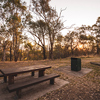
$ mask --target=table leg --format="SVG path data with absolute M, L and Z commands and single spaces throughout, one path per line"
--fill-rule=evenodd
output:
M 19 99 L 20 97 L 21 99 L 21 89 L 20 89 L 16 91 L 16 93 Z
M 7 83 L 7 76 L 4 76 L 4 82 Z
M 9 84 L 14 84 L 14 77 L 15 76 L 12 75 L 8 76 L 8 84 L 11 85 Z
M 39 70 L 39 77 L 44 76 L 44 71 L 46 70 Z
M 31 76 L 34 76 L 34 72 L 31 72 Z
M 50 84 L 54 84 L 54 78 L 53 78 L 51 79 L 50 80 Z
M 16 75 L 13 76 L 17 77 L 17 73 Z

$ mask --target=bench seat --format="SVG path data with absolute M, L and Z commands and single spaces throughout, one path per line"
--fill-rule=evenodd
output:
M 10 92 L 16 91 L 16 93 L 19 98 L 21 97 L 21 89 L 26 88 L 33 85 L 40 83 L 45 81 L 50 80 L 50 84 L 54 84 L 54 79 L 60 76 L 61 75 L 55 74 L 51 74 L 37 78 L 35 78 L 31 77 L 30 79 L 17 83 L 12 84 L 7 86 L 9 92 Z

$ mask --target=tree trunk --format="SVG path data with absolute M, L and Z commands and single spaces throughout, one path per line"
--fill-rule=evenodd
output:
M 16 63 L 18 59 L 18 48 L 17 43 L 18 45 L 17 40 L 17 33 L 16 35 L 16 42 L 14 50 L 14 58 Z
M 17 48 L 14 50 L 14 61 L 17 62 L 18 58 L 17 54 L 18 56 L 17 51 L 16 49 L 17 49 Z
M 89 47 L 88 49 L 88 59 L 89 57 Z
M 53 59 L 53 43 L 51 43 L 51 48 L 49 50 L 49 59 Z
M 14 61 L 17 62 L 18 58 L 19 53 L 18 55 L 18 49 L 17 44 L 14 49 Z
M 21 50 L 20 57 L 20 62 L 22 59 L 22 48 Z
M 97 54 L 99 54 L 99 47 L 97 43 Z
M 6 53 L 6 49 L 5 51 L 6 47 L 4 46 L 3 46 L 3 61 L 5 61 Z
M 73 46 L 71 42 L 71 55 L 73 56 L 73 47 L 72 46 Z
M 43 56 L 45 60 L 46 58 L 46 53 L 45 46 L 43 46 Z
M 73 49 L 71 49 L 71 54 L 73 57 L 74 52 L 73 54 Z
M 27 53 L 27 60 L 29 60 L 29 50 Z
M 10 45 L 10 61 L 12 61 L 12 53 L 11 50 L 12 52 L 12 47 Z

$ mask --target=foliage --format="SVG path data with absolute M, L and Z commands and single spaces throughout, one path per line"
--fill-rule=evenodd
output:
M 52 8 L 49 4 L 50 0 L 32 0 L 32 2 L 33 8 L 32 6 L 33 11 L 37 16 L 39 19 L 40 21 L 40 19 L 44 21 L 46 24 L 46 34 L 48 38 L 49 44 L 49 58 L 52 59 L 53 57 L 53 47 L 55 40 L 56 35 L 62 30 L 64 29 L 63 22 L 61 20 L 61 14 L 62 10 L 59 15 L 57 14 L 56 9 Z
M 16 60 L 14 61 L 21 60 L 32 60 L 47 59 L 47 58 L 51 59 L 64 58 L 70 56 L 77 56 L 93 54 L 100 54 L 100 17 L 98 17 L 96 22 L 94 25 L 90 26 L 82 25 L 83 26 L 77 28 L 72 31 L 70 31 L 64 36 L 62 36 L 61 31 L 66 28 L 64 25 L 64 23 L 61 18 L 62 18 L 62 14 L 63 10 L 62 9 L 58 15 L 58 13 L 55 8 L 53 8 L 50 4 L 50 0 L 32 0 L 29 9 L 26 7 L 25 2 L 24 2 L 20 0 L 1 0 L 0 3 L 0 12 L 1 10 L 0 17 L 1 22 L 0 27 L 0 60 L 4 60 L 2 61 L 9 60 Z M 33 41 L 29 39 L 26 35 L 23 34 L 23 32 L 30 33 L 32 37 Z

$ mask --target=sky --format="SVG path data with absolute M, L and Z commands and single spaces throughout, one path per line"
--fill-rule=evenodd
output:
M 97 18 L 100 17 L 100 0 L 51 0 L 50 3 L 51 6 L 56 8 L 57 12 L 59 13 L 62 7 L 62 9 L 66 9 L 65 8 L 67 9 L 62 12 L 62 16 L 64 16 L 63 21 L 67 21 L 64 23 L 64 25 L 69 27 L 73 24 L 75 24 L 74 27 L 80 27 L 82 25 L 86 25 L 86 26 L 90 25 L 91 26 L 96 23 Z M 66 30 L 65 31 L 64 29 L 63 34 L 66 34 Z
M 70 27 L 71 25 L 75 24 L 74 27 L 80 27 L 82 25 L 86 25 L 86 26 L 90 25 L 91 26 L 96 23 L 97 18 L 100 17 L 100 0 L 51 0 L 50 3 L 51 6 L 55 8 L 56 8 L 56 9 L 58 13 L 58 15 L 61 9 L 65 9 L 65 8 L 67 9 L 63 11 L 62 14 L 64 23 L 64 26 Z M 67 35 L 65 34 L 70 30 L 63 30 L 62 33 L 63 35 Z M 28 0 L 24 0 L 27 1 L 28 3 Z

